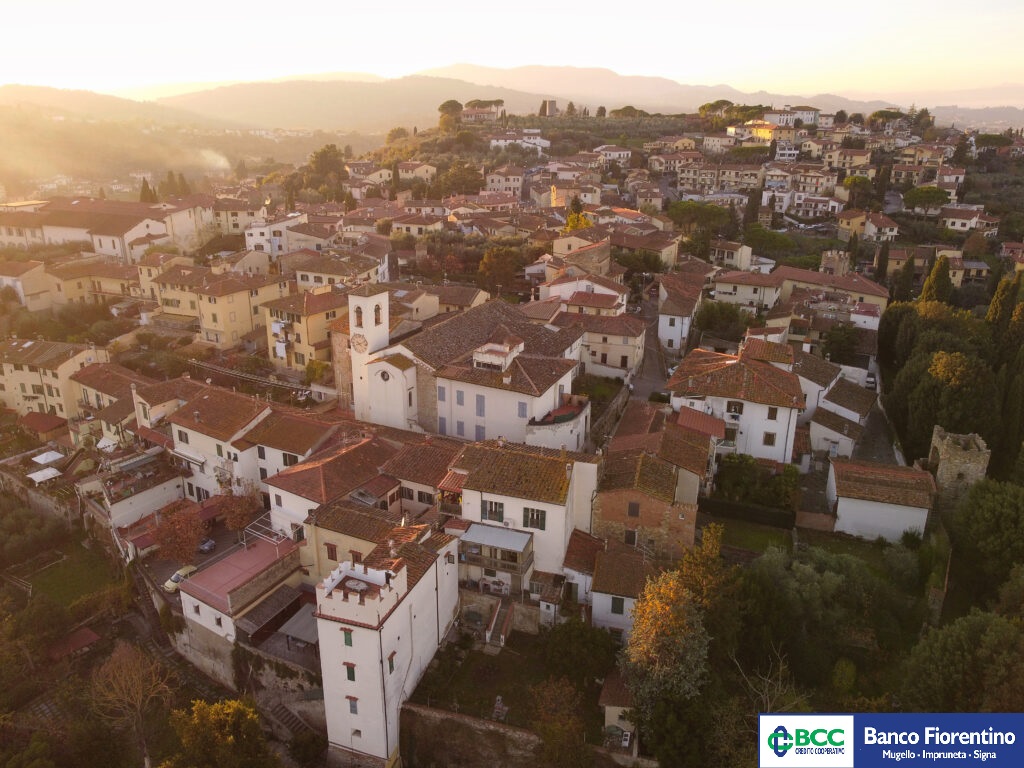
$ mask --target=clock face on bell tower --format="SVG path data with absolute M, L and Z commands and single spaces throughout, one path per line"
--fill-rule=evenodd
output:
M 366 352 L 368 348 L 368 343 L 366 337 L 359 333 L 352 335 L 351 342 L 351 346 L 354 351 L 361 354 Z

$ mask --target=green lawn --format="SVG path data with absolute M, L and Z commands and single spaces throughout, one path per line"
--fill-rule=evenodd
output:
M 722 524 L 725 528 L 723 541 L 725 545 L 761 553 L 772 547 L 779 548 L 788 551 L 792 548 L 792 540 L 789 532 L 783 529 L 737 520 L 716 518 L 715 522 Z
M 32 575 L 28 578 L 34 589 L 47 595 L 58 603 L 67 606 L 80 597 L 112 584 L 115 580 L 109 561 L 99 554 L 76 543 L 69 543 L 62 550 L 66 556 L 64 560 Z

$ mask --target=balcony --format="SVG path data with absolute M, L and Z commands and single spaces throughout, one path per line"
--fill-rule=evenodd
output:
M 529 572 L 533 565 L 534 555 L 532 550 L 525 553 L 508 552 L 517 558 L 514 562 L 503 557 L 497 558 L 466 552 L 460 553 L 460 562 L 467 565 L 471 565 L 503 572 L 521 576 Z

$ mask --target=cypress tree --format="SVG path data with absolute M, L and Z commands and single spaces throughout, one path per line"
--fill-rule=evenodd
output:
M 911 301 L 913 294 L 913 283 L 915 268 L 914 258 L 910 257 L 905 264 L 896 277 L 893 289 L 893 301 Z
M 920 297 L 920 301 L 939 301 L 947 304 L 953 292 L 953 287 L 949 272 L 948 258 L 944 255 L 937 260 L 924 284 Z
M 884 282 L 888 274 L 888 270 L 890 247 L 888 242 L 884 242 L 881 247 L 879 252 L 875 274 L 875 281 L 880 283 Z
M 1020 272 L 1012 280 L 1006 279 L 1001 280 L 990 303 L 986 317 L 986 322 L 991 325 L 997 338 L 1001 337 L 1006 331 L 1009 326 L 1018 299 L 1020 284 Z
M 139 198 L 139 202 L 149 203 L 155 201 L 153 193 L 148 182 L 148 178 L 144 178 L 140 192 Z
M 183 174 L 179 172 L 177 178 L 177 195 L 184 196 L 191 194 L 191 189 Z

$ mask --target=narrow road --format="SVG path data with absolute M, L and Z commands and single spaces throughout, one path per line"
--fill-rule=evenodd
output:
M 641 316 L 647 324 L 647 331 L 645 341 L 644 361 L 637 375 L 632 381 L 634 389 L 632 397 L 647 400 L 652 392 L 663 390 L 666 382 L 666 375 L 657 334 L 658 328 L 658 306 L 656 298 L 651 298 L 645 295 L 642 304 L 642 311 Z

